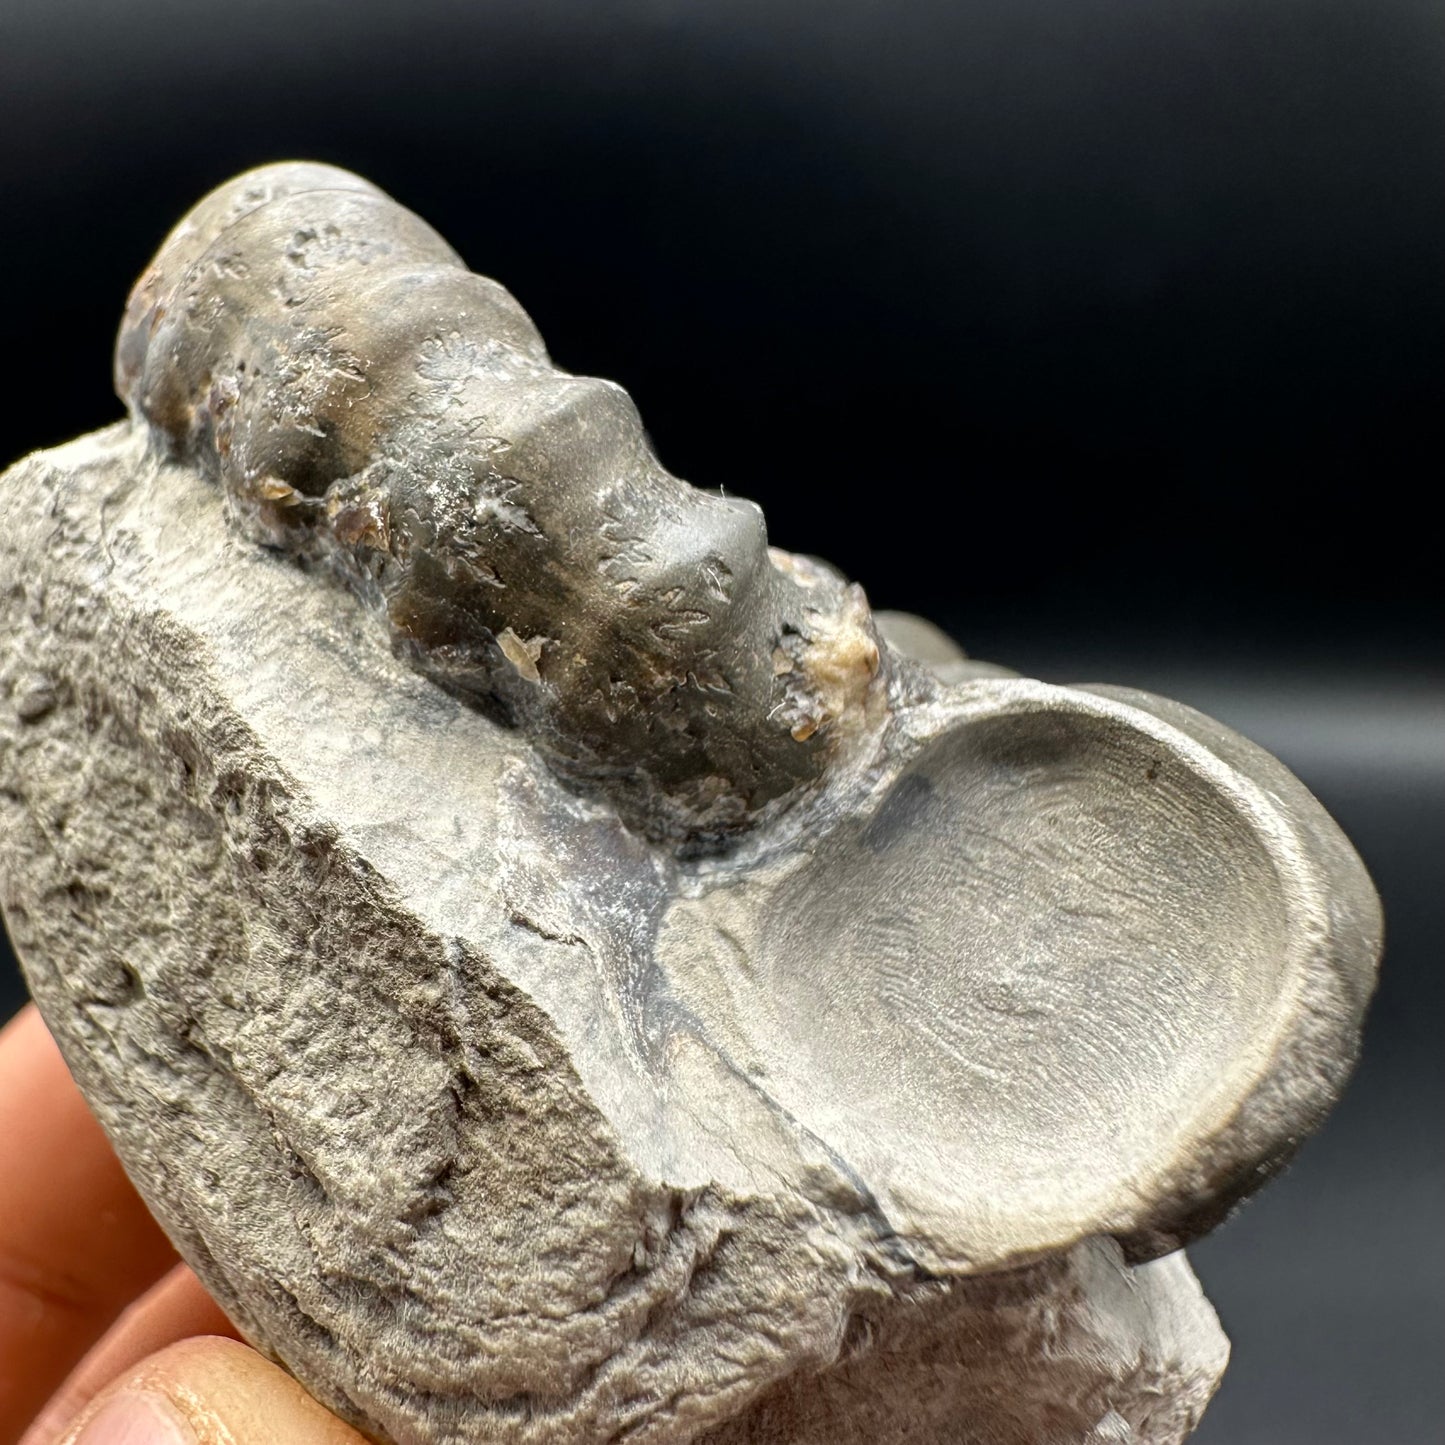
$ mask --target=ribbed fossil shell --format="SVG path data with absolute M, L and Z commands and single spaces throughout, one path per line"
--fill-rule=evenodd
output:
M 302 556 L 322 558 L 387 615 L 393 636 L 428 674 L 525 730 L 564 775 L 605 795 L 644 830 L 692 844 L 749 825 L 760 811 L 811 783 L 864 710 L 879 657 L 863 597 L 823 567 L 769 552 L 762 517 L 754 503 L 699 491 L 668 474 L 654 457 L 631 399 L 616 384 L 556 370 L 527 314 L 497 282 L 472 273 L 429 227 L 366 182 L 331 167 L 291 164 L 251 172 L 211 193 L 178 225 L 133 293 L 117 343 L 117 390 L 172 448 L 218 481 L 251 536 Z

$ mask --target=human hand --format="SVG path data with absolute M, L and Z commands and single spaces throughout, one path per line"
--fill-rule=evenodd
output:
M 0 1445 L 289 1445 L 367 1445 L 363 1437 L 312 1400 L 289 1375 L 240 1342 L 228 1320 L 179 1258 L 135 1191 L 73 1082 L 33 1005 L 0 1031 Z

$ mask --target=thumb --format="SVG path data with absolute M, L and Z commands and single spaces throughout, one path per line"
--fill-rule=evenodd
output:
M 64 1438 L 64 1445 L 273 1445 L 281 1440 L 291 1445 L 368 1445 L 366 1439 L 311 1398 L 294 1379 L 243 1344 L 216 1336 L 187 1339 L 148 1358 L 99 1395 Z

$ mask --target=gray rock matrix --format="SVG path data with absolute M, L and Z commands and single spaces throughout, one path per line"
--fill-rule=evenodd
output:
M 1283 1164 L 1336 1098 L 1351 1068 L 1380 945 L 1379 907 L 1363 867 L 1332 821 L 1279 762 L 1184 706 L 1123 688 L 1048 686 L 969 660 L 925 622 L 869 613 L 861 592 L 821 564 L 770 550 L 755 507 L 688 488 L 656 463 L 624 392 L 556 371 L 516 302 L 365 181 L 300 163 L 249 172 L 204 200 L 176 229 L 131 297 L 116 356 L 130 420 L 18 464 L 0 479 L 0 899 L 38 1005 L 144 1198 L 247 1337 L 361 1430 L 397 1445 L 706 1441 L 716 1445 L 1116 1445 L 1184 1439 L 1222 1375 L 1228 1347 L 1180 1249 Z

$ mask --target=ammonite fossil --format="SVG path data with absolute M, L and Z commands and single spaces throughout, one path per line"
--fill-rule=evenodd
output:
M 692 489 L 661 468 L 623 391 L 557 371 L 518 304 L 372 185 L 326 166 L 288 164 L 243 175 L 202 201 L 169 238 L 131 297 L 116 354 L 129 420 L 16 465 L 0 486 L 0 886 L 31 989 L 89 1101 L 159 1221 L 248 1338 L 347 1420 L 395 1445 L 621 1442 L 804 1445 L 1178 1441 L 1193 1427 L 1225 1363 L 1226 1343 L 1179 1250 L 1279 1168 L 1335 1100 L 1352 1064 L 1380 944 L 1379 907 L 1362 865 L 1325 811 L 1275 759 L 1190 708 L 1126 688 L 1052 686 L 971 661 L 927 623 L 880 613 L 826 564 L 770 550 L 756 506 Z

